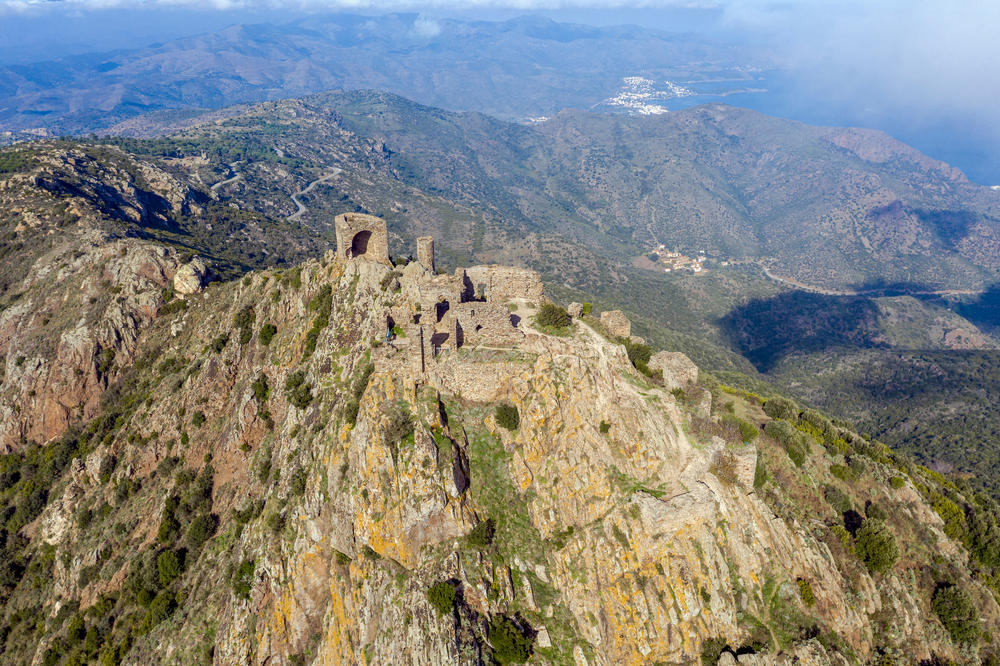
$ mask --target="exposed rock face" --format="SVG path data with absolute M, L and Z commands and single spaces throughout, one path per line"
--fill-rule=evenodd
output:
M 631 333 L 631 323 L 627 316 L 620 310 L 602 311 L 600 318 L 601 323 L 612 337 L 630 338 Z
M 200 258 L 196 257 L 191 261 L 181 266 L 174 275 L 173 282 L 173 287 L 176 293 L 183 295 L 190 295 L 200 292 L 208 275 L 208 265 Z
M 583 313 L 583 308 L 582 304 L 577 302 L 573 302 L 568 305 L 567 311 L 570 316 L 574 318 L 578 318 L 582 317 Z
M 679 352 L 672 352 L 662 351 L 653 354 L 648 364 L 649 368 L 654 371 L 658 370 L 662 371 L 663 381 L 668 390 L 674 388 L 683 388 L 698 383 L 698 368 L 687 356 Z
M 72 423 L 95 416 L 101 395 L 119 369 L 132 361 L 141 329 L 153 319 L 161 300 L 161 293 L 178 267 L 177 257 L 162 247 L 132 239 L 109 241 L 97 232 L 83 236 L 93 244 L 68 243 L 38 258 L 21 284 L 24 294 L 18 306 L 0 312 L 0 347 L 6 358 L 4 381 L 0 389 L 0 450 L 10 451 L 27 441 L 45 442 L 61 434 Z
M 635 371 L 623 347 L 576 320 L 562 338 L 515 326 L 499 297 L 465 302 L 458 276 L 433 276 L 416 262 L 401 270 L 399 293 L 390 288 L 393 268 L 379 262 L 328 257 L 301 265 L 296 285 L 276 270 L 215 286 L 176 312 L 153 317 L 158 295 L 178 269 L 174 254 L 129 239 L 94 248 L 90 261 L 129 282 L 91 312 L 90 277 L 47 291 L 71 305 L 55 336 L 60 354 L 7 352 L 4 392 L 53 376 L 61 363 L 90 359 L 95 377 L 114 376 L 120 361 L 156 351 L 105 397 L 107 413 L 94 411 L 94 436 L 65 471 L 34 523 L 23 530 L 48 557 L 50 573 L 15 591 L 19 609 L 36 604 L 45 623 L 66 603 L 78 603 L 88 623 L 94 603 L 115 618 L 100 637 L 124 663 L 315 664 L 488 664 L 493 649 L 487 627 L 500 617 L 532 629 L 531 664 L 696 664 L 715 636 L 734 649 L 756 645 L 758 655 L 740 654 L 738 664 L 851 664 L 890 650 L 905 664 L 933 658 L 966 659 L 927 609 L 932 561 L 973 591 L 984 625 L 1000 624 L 1000 610 L 990 594 L 968 576 L 967 553 L 916 488 L 937 482 L 929 474 L 894 488 L 887 480 L 903 473 L 882 450 L 849 434 L 861 481 L 856 487 L 831 476 L 830 466 L 845 463 L 843 452 L 813 439 L 800 468 L 781 444 L 762 435 L 748 445 L 723 417 L 738 413 L 758 426 L 768 419 L 759 406 L 731 394 L 731 412 L 712 414 L 713 393 L 695 385 L 698 370 L 680 354 L 656 354 L 649 366 L 664 370 L 664 387 Z M 822 486 L 837 484 L 858 508 L 871 501 L 884 509 L 906 553 L 886 574 L 871 575 L 838 531 L 843 515 L 823 500 Z M 41 662 L 61 629 L 39 635 L 36 621 L 15 626 L 6 640 L 24 662 Z M 9 347 L 25 344 L 15 333 L 43 300 L 0 312 L 0 339 Z M 541 296 L 530 275 L 512 289 L 493 279 L 507 272 L 491 267 L 482 276 L 505 297 Z M 481 343 L 432 345 L 432 336 L 482 322 Z M 457 601 L 442 614 L 430 603 L 428 590 L 444 582 Z M 42 405 L 22 401 L 17 427 L 44 421 Z M 197 548 L 188 530 L 195 514 L 214 527 Z M 458 298 L 440 313 L 421 304 L 446 289 Z M 93 362 L 107 339 L 117 346 L 110 370 Z M 179 574 L 158 558 L 183 549 L 185 561 Z M 384 336 L 390 317 L 407 332 L 389 345 Z M 489 518 L 496 531 L 473 538 L 470 532 Z M 234 322 L 253 316 L 246 338 Z M 667 379 L 685 387 L 685 396 L 673 396 Z M 260 334 L 265 323 L 275 330 L 265 343 Z

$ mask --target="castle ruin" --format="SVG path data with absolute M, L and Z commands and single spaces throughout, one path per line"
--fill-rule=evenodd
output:
M 417 238 L 417 259 L 398 269 L 402 302 L 389 308 L 386 315 L 387 329 L 399 326 L 406 334 L 398 342 L 401 349 L 407 348 L 415 375 L 423 376 L 435 365 L 437 357 L 446 350 L 456 350 L 466 345 L 491 348 L 509 348 L 524 338 L 519 318 L 507 305 L 519 302 L 538 304 L 544 299 L 544 289 L 538 272 L 527 269 L 494 265 L 484 265 L 458 269 L 452 274 L 437 275 L 435 271 L 433 237 Z M 373 260 L 389 264 L 385 221 L 370 215 L 348 213 L 336 217 L 337 257 L 348 260 Z

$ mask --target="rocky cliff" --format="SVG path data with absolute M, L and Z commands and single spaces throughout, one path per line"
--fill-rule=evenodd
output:
M 1000 625 L 989 541 L 968 534 L 996 535 L 995 520 L 967 490 L 792 402 L 730 390 L 674 358 L 646 366 L 641 343 L 612 337 L 597 317 L 548 321 L 538 288 L 461 296 L 462 304 L 444 302 L 450 277 L 332 253 L 290 268 L 252 271 L 238 279 L 189 289 L 200 268 L 150 239 L 112 237 L 89 227 L 31 255 L 6 292 L 0 323 L 5 372 L 0 392 L 2 539 L 0 582 L 4 660 L 10 663 L 441 664 L 518 663 L 557 664 L 820 663 L 978 663 L 994 655 L 992 629 Z M 477 307 L 493 332 L 476 340 Z M 180 271 L 185 299 L 170 293 Z

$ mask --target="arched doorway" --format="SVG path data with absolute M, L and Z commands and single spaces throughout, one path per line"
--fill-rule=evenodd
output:
M 350 257 L 357 257 L 365 254 L 368 248 L 368 244 L 372 234 L 371 230 L 362 230 L 355 235 L 352 240 Z

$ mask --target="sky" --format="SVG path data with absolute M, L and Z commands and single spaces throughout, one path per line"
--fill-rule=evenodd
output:
M 310 12 L 333 11 L 374 14 L 396 11 L 419 12 L 428 30 L 434 27 L 433 18 L 448 17 L 500 20 L 531 13 L 559 20 L 599 25 L 629 23 L 668 30 L 703 33 L 722 40 L 765 47 L 794 80 L 795 92 L 781 107 L 763 110 L 816 123 L 894 127 L 894 135 L 910 142 L 922 132 L 936 141 L 942 151 L 1000 150 L 1000 79 L 995 70 L 1000 60 L 1000 2 L 981 0 L 944 1 L 933 0 L 455 0 L 215 0 L 0 0 L 0 64 L 29 62 L 91 51 L 136 48 L 186 35 L 216 31 L 234 23 L 284 22 Z M 985 137 L 980 146 L 968 139 L 955 147 L 947 129 L 962 126 Z M 999 163 L 994 170 L 1000 183 Z

